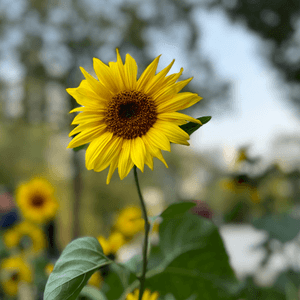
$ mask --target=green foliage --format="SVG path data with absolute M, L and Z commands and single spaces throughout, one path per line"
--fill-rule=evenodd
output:
M 234 275 L 229 263 L 227 255 L 217 228 L 211 221 L 194 215 L 188 212 L 195 203 L 177 203 L 171 205 L 160 215 L 163 219 L 159 229 L 160 241 L 158 246 L 152 247 L 149 258 L 148 266 L 148 270 L 146 274 L 146 287 L 153 291 L 158 291 L 162 297 L 171 294 L 177 299 L 187 299 L 190 297 L 195 300 L 200 299 L 236 299 L 241 287 Z M 109 275 L 105 280 L 105 284 L 102 289 L 108 299 L 117 299 L 124 300 L 128 293 L 139 287 L 139 281 L 136 277 L 140 275 L 141 267 L 141 263 L 140 256 L 136 256 L 127 262 L 119 265 L 113 264 Z
M 160 251 L 156 251 L 154 262 L 150 260 L 149 265 L 154 265 L 155 267 L 147 272 L 147 278 L 146 285 L 149 289 L 157 291 L 163 296 L 171 292 L 176 299 L 186 299 L 192 296 L 196 299 L 235 299 L 235 295 L 239 290 L 239 285 L 229 264 L 228 257 L 217 228 L 211 221 L 191 214 L 188 212 L 171 218 L 165 218 L 160 226 Z M 175 204 L 173 209 L 177 211 Z
M 85 286 L 82 290 L 79 295 L 79 300 L 81 296 L 82 297 L 86 297 L 87 299 L 94 300 L 107 300 L 107 299 L 103 293 L 99 290 L 93 287 L 89 286 Z
M 273 215 L 269 214 L 254 221 L 253 220 L 253 224 L 256 228 L 264 230 L 268 232 L 270 238 L 276 239 L 283 243 L 287 242 L 294 239 L 298 235 L 300 226 L 300 220 L 294 218 L 288 214 Z
M 196 206 L 196 203 L 192 202 L 184 202 L 180 203 L 176 203 L 172 204 L 164 211 L 159 215 L 165 220 L 175 217 L 180 217 L 193 207 Z
M 184 130 L 184 131 L 190 135 L 197 130 L 202 126 L 211 120 L 211 116 L 203 116 L 205 117 L 196 118 L 201 121 L 202 125 L 191 122 L 188 123 L 180 126 L 180 128 Z
M 45 288 L 44 297 L 45 300 L 75 300 L 93 273 L 99 268 L 111 263 L 111 262 L 103 253 L 103 251 L 97 239 L 90 237 L 83 237 L 85 238 L 80 238 L 73 241 L 66 247 L 61 256 L 55 265 L 54 269 L 49 278 Z

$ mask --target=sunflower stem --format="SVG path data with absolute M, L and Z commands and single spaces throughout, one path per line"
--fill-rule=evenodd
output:
M 145 235 L 143 249 L 143 263 L 142 274 L 139 279 L 140 281 L 140 285 L 139 300 L 142 300 L 142 298 L 145 286 L 145 278 L 147 267 L 147 257 L 148 241 L 150 226 L 148 219 L 145 203 L 143 198 L 139 184 L 137 172 L 137 168 L 138 167 L 134 166 L 134 176 L 137 189 L 142 209 L 143 215 L 143 217 L 145 221 Z

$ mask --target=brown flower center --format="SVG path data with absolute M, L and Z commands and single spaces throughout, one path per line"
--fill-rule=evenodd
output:
M 109 102 L 105 118 L 105 122 L 107 126 L 107 130 L 117 136 L 126 139 L 133 139 L 145 135 L 157 120 L 157 116 L 156 107 L 154 101 L 144 93 L 137 91 L 123 91 L 114 96 Z
M 20 276 L 18 272 L 14 272 L 13 274 L 12 272 L 11 279 L 11 280 L 16 282 L 17 281 L 20 279 Z
M 31 202 L 32 206 L 36 207 L 40 208 L 39 207 L 43 206 L 43 205 L 45 201 L 44 197 L 41 195 L 37 194 L 33 196 L 31 200 Z

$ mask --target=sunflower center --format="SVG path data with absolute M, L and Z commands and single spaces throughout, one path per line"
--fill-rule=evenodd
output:
M 11 279 L 13 281 L 18 281 L 20 277 L 19 273 L 18 272 L 14 272 L 13 274 L 12 272 Z
M 39 195 L 34 195 L 32 198 L 31 202 L 34 207 L 39 207 L 43 206 L 45 200 L 43 196 Z
M 145 135 L 151 127 L 155 124 L 157 117 L 156 107 L 154 101 L 144 93 L 137 91 L 124 91 L 115 95 L 110 101 L 106 112 L 105 121 L 107 126 L 107 130 L 117 136 L 127 139 L 133 139 Z

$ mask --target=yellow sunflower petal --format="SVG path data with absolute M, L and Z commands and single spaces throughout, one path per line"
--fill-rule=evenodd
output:
M 131 153 L 131 158 L 134 164 L 143 172 L 144 170 L 144 166 L 146 151 L 145 145 L 143 141 L 140 137 L 134 138 L 136 139 L 131 140 L 131 148 L 130 155 Z
M 173 60 L 170 64 L 156 75 L 150 81 L 145 87 L 145 93 L 152 97 L 152 93 L 156 93 L 154 92 L 161 87 L 163 83 L 162 79 L 164 78 L 174 64 L 175 60 Z
M 114 94 L 118 92 L 118 87 L 115 81 L 111 68 L 105 64 L 100 60 L 96 58 L 93 59 L 93 64 L 95 72 L 98 78 L 103 85 L 109 90 L 111 94 Z
M 201 100 L 202 98 L 197 95 L 197 94 L 186 92 L 178 94 L 177 95 L 165 102 L 158 105 L 157 108 L 157 112 L 158 114 L 168 112 L 174 112 L 178 110 L 182 110 L 187 108 L 193 105 Z
M 118 48 L 116 49 L 117 57 L 117 62 L 109 62 L 109 66 L 115 77 L 115 82 L 118 86 L 118 90 L 120 91 L 128 89 L 128 87 L 126 84 L 127 81 L 126 78 L 125 70 Z
M 114 172 L 118 166 L 119 157 L 115 157 L 112 161 L 111 165 L 110 166 L 109 172 L 107 177 L 106 184 L 109 184 L 112 176 Z
M 105 131 L 106 125 L 104 124 L 102 124 L 95 127 L 83 131 L 72 139 L 67 148 L 75 148 L 82 145 L 89 143 L 100 136 Z
M 148 141 L 154 145 L 156 147 L 163 150 L 171 152 L 170 142 L 163 132 L 160 130 L 159 129 L 157 130 L 152 127 L 145 135 Z
M 130 157 L 130 152 L 131 140 L 124 140 L 122 149 L 120 153 L 119 160 L 118 169 L 119 175 L 121 180 L 126 177 L 130 170 L 133 166 L 133 163 Z
M 162 121 L 158 121 L 152 126 L 158 130 L 162 131 L 171 142 L 179 144 L 188 145 L 190 144 L 186 141 L 190 139 L 189 135 L 183 130 L 176 125 L 169 122 Z
M 126 55 L 125 70 L 126 74 L 125 78 L 127 79 L 127 88 L 131 90 L 132 90 L 136 89 L 136 85 L 137 81 L 136 82 L 137 76 L 137 69 L 138 71 L 137 65 L 134 59 L 128 54 Z
M 90 101 L 92 100 L 88 98 L 83 94 L 82 90 L 77 90 L 80 88 L 69 88 L 65 90 L 76 100 L 78 104 L 88 107 L 91 109 L 94 109 L 103 108 L 103 102 L 101 102 L 100 98 L 97 97 L 95 100 L 96 95 L 93 94 L 93 97 L 94 101 Z
M 146 147 L 147 151 L 149 151 L 150 155 L 157 158 L 163 162 L 168 169 L 168 166 L 162 155 L 161 150 L 156 147 L 148 140 L 146 136 L 142 136 L 142 138 Z M 153 163 L 152 164 L 153 166 Z
M 80 67 L 80 69 L 87 81 L 92 90 L 100 97 L 103 97 L 104 99 L 108 99 L 106 98 L 110 97 L 110 91 L 105 84 L 103 84 L 96 79 L 86 71 L 85 70 L 84 68 Z M 98 76 L 97 72 L 96 75 Z
M 112 139 L 113 135 L 111 132 L 107 132 L 108 131 L 105 132 L 97 138 L 92 141 L 88 147 L 86 151 L 86 167 L 89 171 L 90 170 L 94 168 L 94 162 L 96 158 L 100 155 L 102 155 L 102 151 L 105 147 L 110 141 Z
M 146 69 L 142 74 L 138 80 L 137 85 L 137 90 L 141 90 L 139 91 L 145 90 L 145 86 L 148 84 L 149 80 L 151 80 L 155 74 L 159 60 L 159 59 L 161 55 L 157 57 L 153 60 L 153 61 Z
M 69 133 L 69 137 L 70 137 L 78 133 L 80 133 L 80 132 L 89 128 L 92 128 L 98 125 L 100 125 L 100 123 L 101 122 L 98 121 L 94 122 L 84 123 L 79 125 L 75 128 Z
M 95 172 L 99 172 L 105 169 L 111 164 L 114 159 L 114 158 L 118 156 L 122 148 L 123 139 L 118 137 L 113 137 L 106 145 L 101 151 L 101 155 L 100 155 L 95 159 L 94 168 Z
M 154 91 L 152 94 L 153 100 L 154 98 L 156 103 L 158 101 L 155 99 L 161 98 L 163 99 L 168 96 L 173 95 L 176 93 L 175 90 L 174 85 L 177 80 L 181 75 L 183 71 L 183 68 L 181 68 L 180 72 L 167 76 L 163 82 L 162 87 L 161 89 L 157 89 L 157 91 Z
M 169 113 L 164 113 L 158 114 L 158 119 L 161 120 L 167 121 L 182 120 L 189 121 L 195 123 L 201 124 L 202 125 L 201 121 L 199 121 L 199 120 L 184 114 L 176 112 L 167 112 Z
M 145 163 L 153 172 L 153 158 L 150 153 L 146 151 L 145 159 Z
M 101 123 L 105 116 L 105 113 L 101 111 L 97 110 L 93 111 L 95 112 L 83 112 L 79 114 L 76 116 L 71 124 L 74 125 L 87 122 L 88 123 L 93 122 L 97 122 Z

